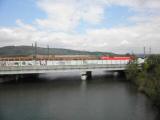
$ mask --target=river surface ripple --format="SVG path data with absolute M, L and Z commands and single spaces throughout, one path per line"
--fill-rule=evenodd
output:
M 150 100 L 144 95 L 138 92 L 135 87 L 128 83 L 122 79 L 117 78 L 113 77 L 109 77 L 105 75 L 94 75 L 92 80 L 86 81 L 81 81 L 79 75 L 66 76 L 64 75 L 59 77 L 50 75 L 49 77 L 43 76 L 37 80 L 22 80 L 16 83 L 15 82 L 0 85 L 0 120 L 160 120 L 159 114 L 156 109 L 152 107 Z

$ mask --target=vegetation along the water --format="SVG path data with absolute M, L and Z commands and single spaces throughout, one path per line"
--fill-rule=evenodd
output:
M 137 64 L 137 60 L 134 61 L 129 64 L 126 73 L 127 80 L 128 80 L 135 84 L 140 91 L 145 93 L 153 102 L 159 109 L 160 107 L 160 55 L 149 55 L 151 56 L 147 57 L 145 61 L 141 66 Z

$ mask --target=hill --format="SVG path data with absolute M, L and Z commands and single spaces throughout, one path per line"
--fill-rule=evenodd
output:
M 48 51 L 49 51 L 49 54 L 52 55 L 94 55 L 98 56 L 105 55 L 116 55 L 113 53 L 103 52 L 99 52 L 95 51 L 97 52 L 81 51 L 68 49 L 56 48 L 51 48 L 48 50 L 48 48 L 38 47 L 37 48 L 37 54 L 40 55 L 48 55 Z M 34 47 L 30 46 L 6 46 L 4 47 L 0 47 L 0 56 L 23 56 L 34 55 L 36 50 L 35 49 Z

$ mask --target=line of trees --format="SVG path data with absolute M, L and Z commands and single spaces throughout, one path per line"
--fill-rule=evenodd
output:
M 150 55 L 141 66 L 138 65 L 137 60 L 134 61 L 129 64 L 127 69 L 126 72 L 126 76 L 128 80 L 133 82 L 138 88 L 139 90 L 143 92 L 148 96 L 150 97 L 154 104 L 156 104 L 160 109 L 160 55 Z

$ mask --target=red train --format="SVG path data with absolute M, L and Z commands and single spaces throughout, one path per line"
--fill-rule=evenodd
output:
M 125 60 L 130 61 L 134 59 L 133 57 L 129 56 L 101 56 L 100 59 L 103 60 Z
M 130 61 L 134 59 L 134 57 L 132 56 L 101 56 L 97 57 L 99 56 L 89 55 L 53 55 L 55 56 L 51 55 L 50 56 L 44 55 L 37 55 L 36 58 L 36 60 L 117 60 L 126 61 Z M 9 57 L 7 56 L 5 57 L 0 57 L 0 61 L 29 61 L 34 60 L 34 57 L 32 56 L 15 56 L 11 57 L 13 56 Z

